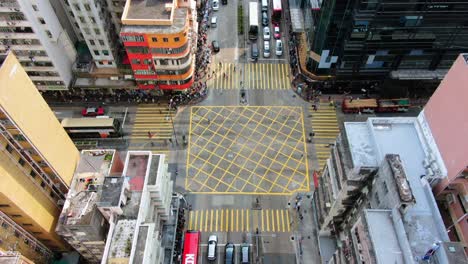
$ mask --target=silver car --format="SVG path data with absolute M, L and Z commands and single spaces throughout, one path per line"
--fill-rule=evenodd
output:
M 269 27 L 264 27 L 263 32 L 264 40 L 270 40 L 270 31 Z

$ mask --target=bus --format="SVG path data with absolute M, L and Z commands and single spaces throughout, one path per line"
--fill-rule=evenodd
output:
M 279 23 L 281 18 L 282 13 L 282 9 L 281 0 L 273 0 L 273 4 L 272 21 L 278 23 Z
M 251 40 L 255 40 L 257 39 L 258 31 L 258 21 L 259 23 L 258 16 L 258 3 L 256 2 L 250 2 L 249 5 L 249 39 Z
M 106 138 L 110 137 L 113 138 L 122 136 L 120 121 L 116 119 L 112 118 L 66 118 L 61 121 L 61 125 L 72 139 L 97 138 Z
M 182 264 L 197 264 L 198 262 L 198 256 L 200 237 L 200 231 L 192 231 L 188 230 L 190 231 L 186 231 L 184 241 L 182 259 Z

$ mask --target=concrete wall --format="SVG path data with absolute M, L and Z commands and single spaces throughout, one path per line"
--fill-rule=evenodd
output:
M 461 54 L 455 62 L 425 107 L 424 113 L 431 130 L 448 171 L 448 177 L 439 184 L 434 190 L 436 196 L 448 185 L 451 180 L 455 179 L 460 172 L 465 169 L 468 164 L 468 159 L 466 154 L 468 149 L 468 118 L 466 114 L 468 111 L 468 105 L 466 101 L 468 97 L 468 65 Z
M 5 111 L 18 127 L 27 137 L 34 147 L 49 164 L 54 171 L 59 175 L 67 186 L 71 184 L 72 177 L 79 158 L 79 153 L 75 146 L 61 125 L 28 76 L 12 53 L 10 53 L 0 69 L 0 104 Z

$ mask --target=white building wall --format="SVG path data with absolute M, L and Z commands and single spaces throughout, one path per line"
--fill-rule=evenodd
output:
M 48 57 L 53 64 L 53 70 L 58 73 L 59 77 L 53 76 L 41 78 L 39 80 L 55 82 L 42 85 L 36 83 L 39 89 L 49 90 L 62 89 L 67 89 L 71 82 L 73 77 L 72 72 L 72 65 L 76 58 L 76 51 L 73 44 L 65 30 L 60 23 L 54 10 L 48 0 L 17 0 L 21 11 L 29 22 L 34 34 L 46 53 L 46 57 Z M 44 58 L 32 56 L 31 61 L 42 60 L 48 61 Z M 46 22 L 44 24 L 39 21 L 42 19 Z M 58 83 L 63 81 L 63 85 Z
M 116 68 L 116 64 L 114 56 L 115 51 L 112 42 L 110 34 L 112 25 L 108 12 L 101 7 L 101 1 L 95 0 L 96 1 L 78 0 L 67 0 L 69 4 L 70 9 L 74 15 L 74 19 L 78 25 L 86 43 L 98 68 Z

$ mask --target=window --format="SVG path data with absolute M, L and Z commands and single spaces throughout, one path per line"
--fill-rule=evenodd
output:
M 95 41 L 93 40 L 89 40 L 90 45 L 94 46 L 95 45 Z
M 81 11 L 80 6 L 77 4 L 72 5 L 74 6 L 77 11 Z
M 45 188 L 46 185 L 44 181 L 42 181 L 40 185 L 42 188 Z
M 99 61 L 98 63 L 99 65 L 103 65 L 105 64 L 101 61 Z
M 86 19 L 82 16 L 79 16 L 79 19 L 81 23 L 86 23 Z
M 34 11 L 38 11 L 38 6 L 36 5 L 32 5 L 32 7 Z
M 94 54 L 97 56 L 101 55 L 100 54 L 98 50 L 93 50 Z
M 18 218 L 22 216 L 18 214 L 14 214 L 10 216 L 13 218 Z
M 12 149 L 11 145 L 7 145 L 6 148 L 6 149 L 10 154 L 13 150 L 13 147 Z
M 175 42 L 179 42 L 180 40 L 180 38 L 179 37 L 175 37 L 174 40 Z
M 103 55 L 108 56 L 109 56 L 109 51 L 107 50 L 102 50 Z
M 90 29 L 88 28 L 83 28 L 83 30 L 87 35 L 91 34 Z
M 51 38 L 53 37 L 51 32 L 48 30 L 45 31 L 48 37 Z
M 94 31 L 96 35 L 100 35 L 100 30 L 98 28 L 94 28 Z
M 144 37 L 140 35 L 124 35 L 123 37 L 122 35 L 122 40 L 126 42 L 144 42 Z
M 25 224 L 21 224 L 26 227 L 27 226 L 32 226 L 32 224 L 27 223 L 23 223 Z
M 100 45 L 105 45 L 105 42 L 102 40 L 100 39 L 98 40 Z
M 18 162 L 21 166 L 24 166 L 25 162 L 21 157 Z
M 11 206 L 7 204 L 0 204 L 0 208 L 7 208 Z
M 30 175 L 32 178 L 35 178 L 37 175 L 35 171 L 31 170 Z
M 140 60 L 138 59 L 132 59 L 132 64 L 140 64 Z
M 94 17 L 90 17 L 91 22 L 94 24 L 96 24 L 96 21 Z
M 377 204 L 378 207 L 380 204 L 380 199 L 378 194 L 376 191 L 375 196 L 375 200 Z
M 168 38 L 163 38 L 163 42 L 168 42 Z
M 38 19 L 41 24 L 46 24 L 45 20 L 41 17 L 38 18 Z
M 84 7 L 86 11 L 91 11 L 90 5 L 88 4 L 84 4 Z
M 155 37 L 153 37 L 152 40 L 152 42 L 157 42 L 157 38 Z

